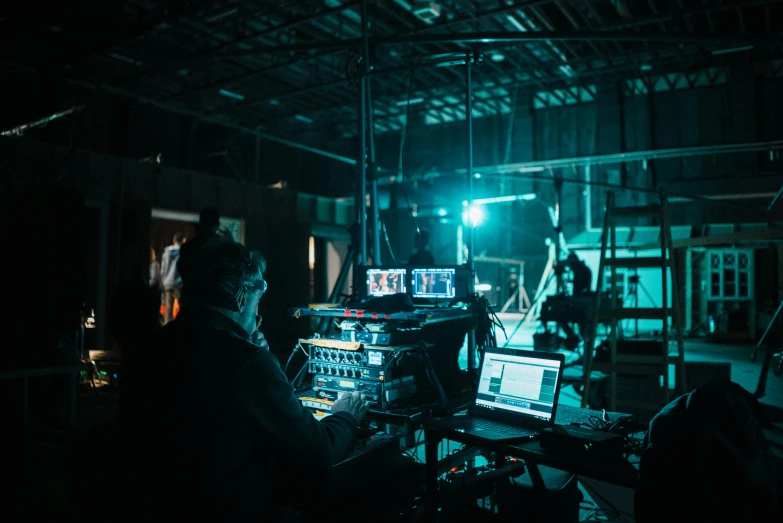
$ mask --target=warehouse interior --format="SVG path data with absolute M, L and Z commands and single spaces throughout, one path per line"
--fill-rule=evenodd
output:
M 215 213 L 217 230 L 265 261 L 257 323 L 243 342 L 273 355 L 292 410 L 310 413 L 318 425 L 279 437 L 286 421 L 269 413 L 257 430 L 238 415 L 234 434 L 257 433 L 234 471 L 267 454 L 285 463 L 285 472 L 253 469 L 262 482 L 239 493 L 198 493 L 219 520 L 250 520 L 245 504 L 269 521 L 310 521 L 320 517 L 311 500 L 346 520 L 419 521 L 774 521 L 783 513 L 783 4 L 776 0 L 174 0 L 77 1 L 53 6 L 35 1 L 0 8 L 0 64 L 6 92 L 0 118 L 2 233 L 11 283 L 3 316 L 6 352 L 0 363 L 0 411 L 6 439 L 0 459 L 10 501 L 1 511 L 11 519 L 89 514 L 107 521 L 169 519 L 174 514 L 148 507 L 129 517 L 137 488 L 123 465 L 141 425 L 122 414 L 136 394 L 183 413 L 217 384 L 197 376 L 184 347 L 177 358 L 154 349 L 189 324 L 188 278 L 168 286 L 178 253 L 206 251 L 205 209 Z M 554 401 L 538 388 L 532 400 L 493 371 L 501 354 L 510 366 L 556 361 Z M 540 432 L 528 439 L 491 438 L 448 427 L 464 414 L 515 427 L 531 421 Z M 328 467 L 306 460 L 304 433 L 335 429 L 340 420 L 352 421 L 350 443 L 318 436 Z M 213 440 L 188 462 L 228 460 Z M 147 332 L 139 286 L 152 296 L 156 327 Z M 366 411 L 340 414 L 352 391 L 363 394 Z M 718 479 L 707 464 L 725 457 L 733 462 Z M 205 387 L 188 399 L 179 384 L 196 381 Z M 296 500 L 270 493 L 271 484 L 288 485 Z M 195 409 L 210 423 L 226 426 L 223 415 Z M 654 465 L 665 446 L 668 472 Z M 381 372 L 372 368 L 375 351 L 383 355 Z M 160 497 L 181 510 L 183 497 Z M 727 495 L 747 500 L 728 509 Z M 697 410 L 708 394 L 717 404 Z M 679 448 L 690 437 L 707 443 Z

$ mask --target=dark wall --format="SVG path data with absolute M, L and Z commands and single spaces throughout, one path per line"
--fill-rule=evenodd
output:
M 271 185 L 284 180 L 288 188 L 330 196 L 350 192 L 354 166 L 263 139 L 257 149 L 255 137 L 239 131 L 199 120 L 111 94 L 84 83 L 76 83 L 62 75 L 31 72 L 0 66 L 0 73 L 15 80 L 7 83 L 7 99 L 16 101 L 6 107 L 0 116 L 0 126 L 4 130 L 34 121 L 76 106 L 86 106 L 83 110 L 28 131 L 26 135 L 36 140 L 127 158 L 156 165 L 160 154 L 160 165 L 214 174 L 225 178 Z M 356 147 L 344 140 L 335 140 L 326 129 L 280 137 L 299 143 L 309 144 L 343 156 L 356 157 Z M 258 151 L 260 160 L 255 159 Z

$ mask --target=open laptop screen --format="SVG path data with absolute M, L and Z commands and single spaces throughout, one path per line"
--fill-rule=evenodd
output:
M 476 406 L 491 409 L 524 414 L 548 421 L 552 419 L 557 398 L 558 378 L 561 374 L 560 369 L 562 362 L 558 360 L 524 356 L 524 351 L 514 351 L 521 355 L 501 354 L 487 351 L 484 356 L 476 400 Z

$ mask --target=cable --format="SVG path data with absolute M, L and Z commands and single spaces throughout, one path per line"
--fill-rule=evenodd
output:
M 284 373 L 287 373 L 288 368 L 298 348 L 300 348 L 300 344 L 298 342 L 293 349 L 284 367 Z
M 381 228 L 383 232 L 386 244 L 388 249 L 394 265 L 397 266 L 398 264 L 391 245 L 385 222 L 379 208 L 379 219 L 381 223 Z
M 444 390 L 438 378 L 435 370 L 431 360 L 428 353 L 424 352 L 428 365 L 428 367 L 425 371 L 429 379 L 429 371 L 432 370 L 432 378 L 440 396 L 442 404 L 445 405 L 448 403 L 448 400 Z
M 398 172 L 404 196 L 410 217 L 412 218 L 420 245 L 422 242 L 421 232 L 416 217 L 409 199 L 407 189 L 404 183 L 404 166 L 403 168 L 404 151 L 407 135 L 407 130 L 409 118 L 409 111 L 412 92 L 416 61 L 414 55 L 416 43 L 415 40 L 411 44 L 411 49 L 410 53 L 411 59 L 411 67 L 409 76 L 404 121 L 402 125 L 399 154 L 398 159 Z

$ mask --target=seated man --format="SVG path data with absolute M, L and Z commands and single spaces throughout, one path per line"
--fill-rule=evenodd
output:
M 240 244 L 216 235 L 179 261 L 183 284 L 183 308 L 178 318 L 158 331 L 149 342 L 149 353 L 155 355 L 148 368 L 149 386 L 134 398 L 127 426 L 130 480 L 123 514 L 137 521 L 189 520 L 218 521 L 280 521 L 283 501 L 299 490 L 285 477 L 307 478 L 337 462 L 349 447 L 357 426 L 369 406 L 358 393 L 346 395 L 334 403 L 331 416 L 319 422 L 301 405 L 275 357 L 270 352 L 262 334 L 257 331 L 259 302 L 267 286 L 262 276 L 265 263 Z

